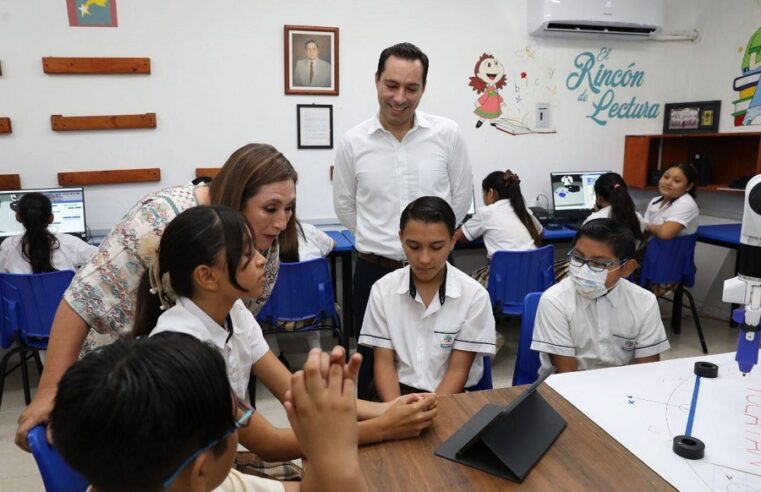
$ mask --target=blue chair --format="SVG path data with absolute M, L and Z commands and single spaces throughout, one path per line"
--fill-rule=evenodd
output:
M 524 298 L 529 292 L 542 292 L 554 283 L 554 249 L 551 244 L 534 250 L 518 251 L 497 251 L 492 255 L 488 280 L 488 290 L 495 313 L 510 316 L 521 316 L 523 312 Z
M 640 273 L 639 285 L 649 290 L 653 285 L 661 285 L 676 284 L 677 286 L 673 293 L 673 299 L 669 299 L 663 296 L 658 297 L 673 303 L 671 325 L 673 332 L 677 334 L 681 332 L 681 311 L 683 303 L 683 295 L 687 296 L 698 333 L 703 353 L 708 353 L 708 351 L 694 299 L 690 292 L 684 288 L 694 286 L 695 280 L 695 272 L 694 255 L 697 238 L 697 234 L 680 236 L 670 240 L 664 240 L 654 237 L 648 240 Z
M 348 335 L 342 331 L 339 315 L 336 310 L 329 265 L 326 257 L 295 263 L 281 263 L 277 280 L 270 298 L 264 305 L 257 316 L 264 334 L 274 334 L 293 333 L 317 330 L 330 330 L 338 337 L 346 351 L 347 357 L 349 353 Z
M 69 466 L 63 459 L 53 446 L 48 443 L 46 437 L 46 429 L 44 425 L 38 425 L 29 431 L 27 438 L 29 445 L 42 477 L 46 492 L 83 492 L 87 490 L 88 484 L 87 480 Z
M 469 392 L 476 391 L 489 390 L 493 389 L 492 371 L 491 362 L 491 356 L 483 356 L 483 374 L 481 378 L 478 383 L 472 386 L 464 389 Z
M 528 384 L 532 383 L 537 379 L 540 366 L 540 361 L 539 352 L 530 349 L 533 336 L 533 331 L 537 309 L 542 293 L 537 292 L 526 295 L 524 302 L 524 310 L 521 322 L 519 343 L 512 383 L 513 386 Z
M 21 368 L 25 399 L 27 406 L 31 400 L 27 363 L 30 357 L 35 360 L 38 371 L 42 373 L 42 365 L 38 351 L 46 349 L 54 316 L 64 293 L 75 273 L 67 270 L 40 274 L 0 274 L 0 300 L 2 316 L 2 336 L 0 336 L 0 345 L 4 348 L 8 348 L 15 342 L 16 346 L 7 352 L 0 363 L 0 404 L 2 400 L 5 376 L 17 368 Z M 20 354 L 20 363 L 10 368 L 6 368 L 10 359 L 15 354 Z

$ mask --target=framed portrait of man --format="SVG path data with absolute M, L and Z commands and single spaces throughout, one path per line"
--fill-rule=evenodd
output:
M 328 95 L 339 95 L 339 29 L 334 27 L 306 26 L 284 25 L 284 84 L 285 94 Z

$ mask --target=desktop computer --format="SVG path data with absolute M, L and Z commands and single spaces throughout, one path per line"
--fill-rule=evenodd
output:
M 0 191 L 0 241 L 7 237 L 24 233 L 24 226 L 16 220 L 16 212 L 11 208 L 11 204 L 21 199 L 25 193 L 36 192 L 46 195 L 51 201 L 54 219 L 48 229 L 54 233 L 66 233 L 74 235 L 84 240 L 87 236 L 87 230 L 85 217 L 84 190 L 80 187 L 64 188 L 30 189 L 22 190 Z
M 554 212 L 554 220 L 570 228 L 578 229 L 589 214 L 593 211 L 596 201 L 594 186 L 597 179 L 609 171 L 594 171 L 584 172 L 574 171 L 572 172 L 554 172 L 550 173 L 551 181 L 552 197 Z

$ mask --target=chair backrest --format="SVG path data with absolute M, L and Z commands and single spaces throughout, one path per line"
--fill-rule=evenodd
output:
M 692 287 L 695 282 L 695 271 L 694 256 L 697 234 L 678 236 L 670 240 L 664 240 L 654 237 L 649 240 L 646 247 L 639 281 L 640 285 L 647 288 L 652 284 L 667 284 L 680 283 L 687 287 Z
M 538 304 L 542 294 L 539 291 L 525 295 L 523 315 L 521 321 L 519 345 L 516 360 L 513 378 L 513 386 L 533 383 L 537 378 L 540 365 L 539 353 L 530 348 L 532 340 L 533 331 Z
M 326 258 L 318 258 L 296 263 L 281 263 L 279 268 L 278 277 L 269 299 L 264 305 L 257 316 L 258 322 L 274 325 L 280 322 L 305 320 L 314 317 L 321 321 L 336 316 L 335 304 L 329 264 Z
M 4 332 L 7 325 L 19 331 L 23 342 L 33 346 L 41 344 L 46 345 L 46 340 L 49 336 L 54 316 L 63 295 L 74 275 L 73 271 L 65 270 L 55 272 L 36 274 L 0 274 L 0 299 L 2 300 L 3 326 Z
M 503 305 L 522 305 L 525 295 L 531 292 L 542 292 L 552 285 L 554 281 L 554 249 L 551 244 L 534 250 L 518 251 L 497 251 L 493 254 L 490 264 L 488 283 L 488 289 L 492 304 L 498 310 Z
M 491 357 L 486 355 L 483 358 L 483 373 L 481 378 L 478 383 L 470 387 L 466 388 L 467 391 L 476 391 L 489 390 L 493 389 L 493 388 Z
M 63 459 L 53 446 L 48 443 L 46 437 L 46 429 L 44 425 L 38 425 L 30 430 L 27 437 L 29 445 L 42 477 L 46 492 L 85 492 L 88 486 L 87 480 L 69 466 Z

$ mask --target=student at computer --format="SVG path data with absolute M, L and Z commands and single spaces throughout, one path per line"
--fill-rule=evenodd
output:
M 63 233 L 53 233 L 47 228 L 54 220 L 50 198 L 41 193 L 31 192 L 23 195 L 19 201 L 12 203 L 11 207 L 15 212 L 16 220 L 25 227 L 24 233 L 9 237 L 0 246 L 0 272 L 23 274 L 51 272 L 61 270 L 75 270 L 88 261 L 91 255 L 97 251 L 97 247 L 89 244 L 74 236 Z
M 493 171 L 482 182 L 483 200 L 486 206 L 480 209 L 464 224 L 455 232 L 455 239 L 460 242 L 469 242 L 483 236 L 488 258 L 490 260 L 495 251 L 504 250 L 532 250 L 541 245 L 543 229 L 541 224 L 526 207 L 521 191 L 519 176 L 511 171 Z M 473 272 L 472 277 L 486 287 L 489 274 L 489 264 Z
M 254 410 L 235 396 L 227 379 L 224 359 L 213 348 L 188 335 L 165 333 L 156 337 L 119 341 L 92 352 L 69 368 L 60 381 L 51 420 L 56 448 L 67 462 L 91 483 L 93 492 L 137 490 L 143 491 L 254 492 L 340 490 L 367 490 L 358 462 L 355 385 L 356 369 L 334 362 L 323 374 L 320 369 L 320 352 L 311 351 L 303 370 L 291 376 L 291 388 L 286 406 L 288 417 L 308 460 L 308 466 L 302 482 L 279 482 L 240 473 L 231 469 L 236 453 L 239 430 L 248 426 Z
M 543 370 L 553 364 L 560 372 L 564 372 L 658 361 L 661 353 L 670 348 L 660 316 L 659 308 L 654 294 L 626 280 L 636 267 L 634 237 L 629 228 L 616 220 L 603 218 L 590 221 L 583 225 L 576 235 L 569 255 L 570 275 L 543 293 L 538 307 L 531 345 L 531 349 L 539 352 Z
M 495 323 L 488 294 L 480 284 L 446 261 L 454 245 L 455 215 L 448 203 L 439 197 L 426 196 L 414 200 L 401 213 L 399 238 L 409 264 L 381 278 L 372 287 L 358 343 L 373 347 L 375 388 L 381 401 L 390 401 L 404 394 L 422 391 L 443 394 L 460 393 L 467 387 L 477 384 L 483 374 L 483 355 L 495 355 Z
M 646 228 L 643 217 L 636 210 L 624 179 L 617 173 L 609 172 L 600 176 L 596 181 L 594 187 L 596 201 L 595 210 L 585 219 L 584 223 L 600 218 L 612 218 L 626 225 L 632 232 L 636 240 L 640 241 L 643 237 L 643 232 Z
M 695 168 L 690 164 L 674 164 L 665 170 L 660 179 L 658 186 L 660 195 L 651 200 L 647 208 L 644 218 L 648 231 L 654 236 L 667 241 L 678 236 L 696 234 L 698 225 L 699 209 L 695 200 L 696 192 L 695 188 L 697 174 Z

